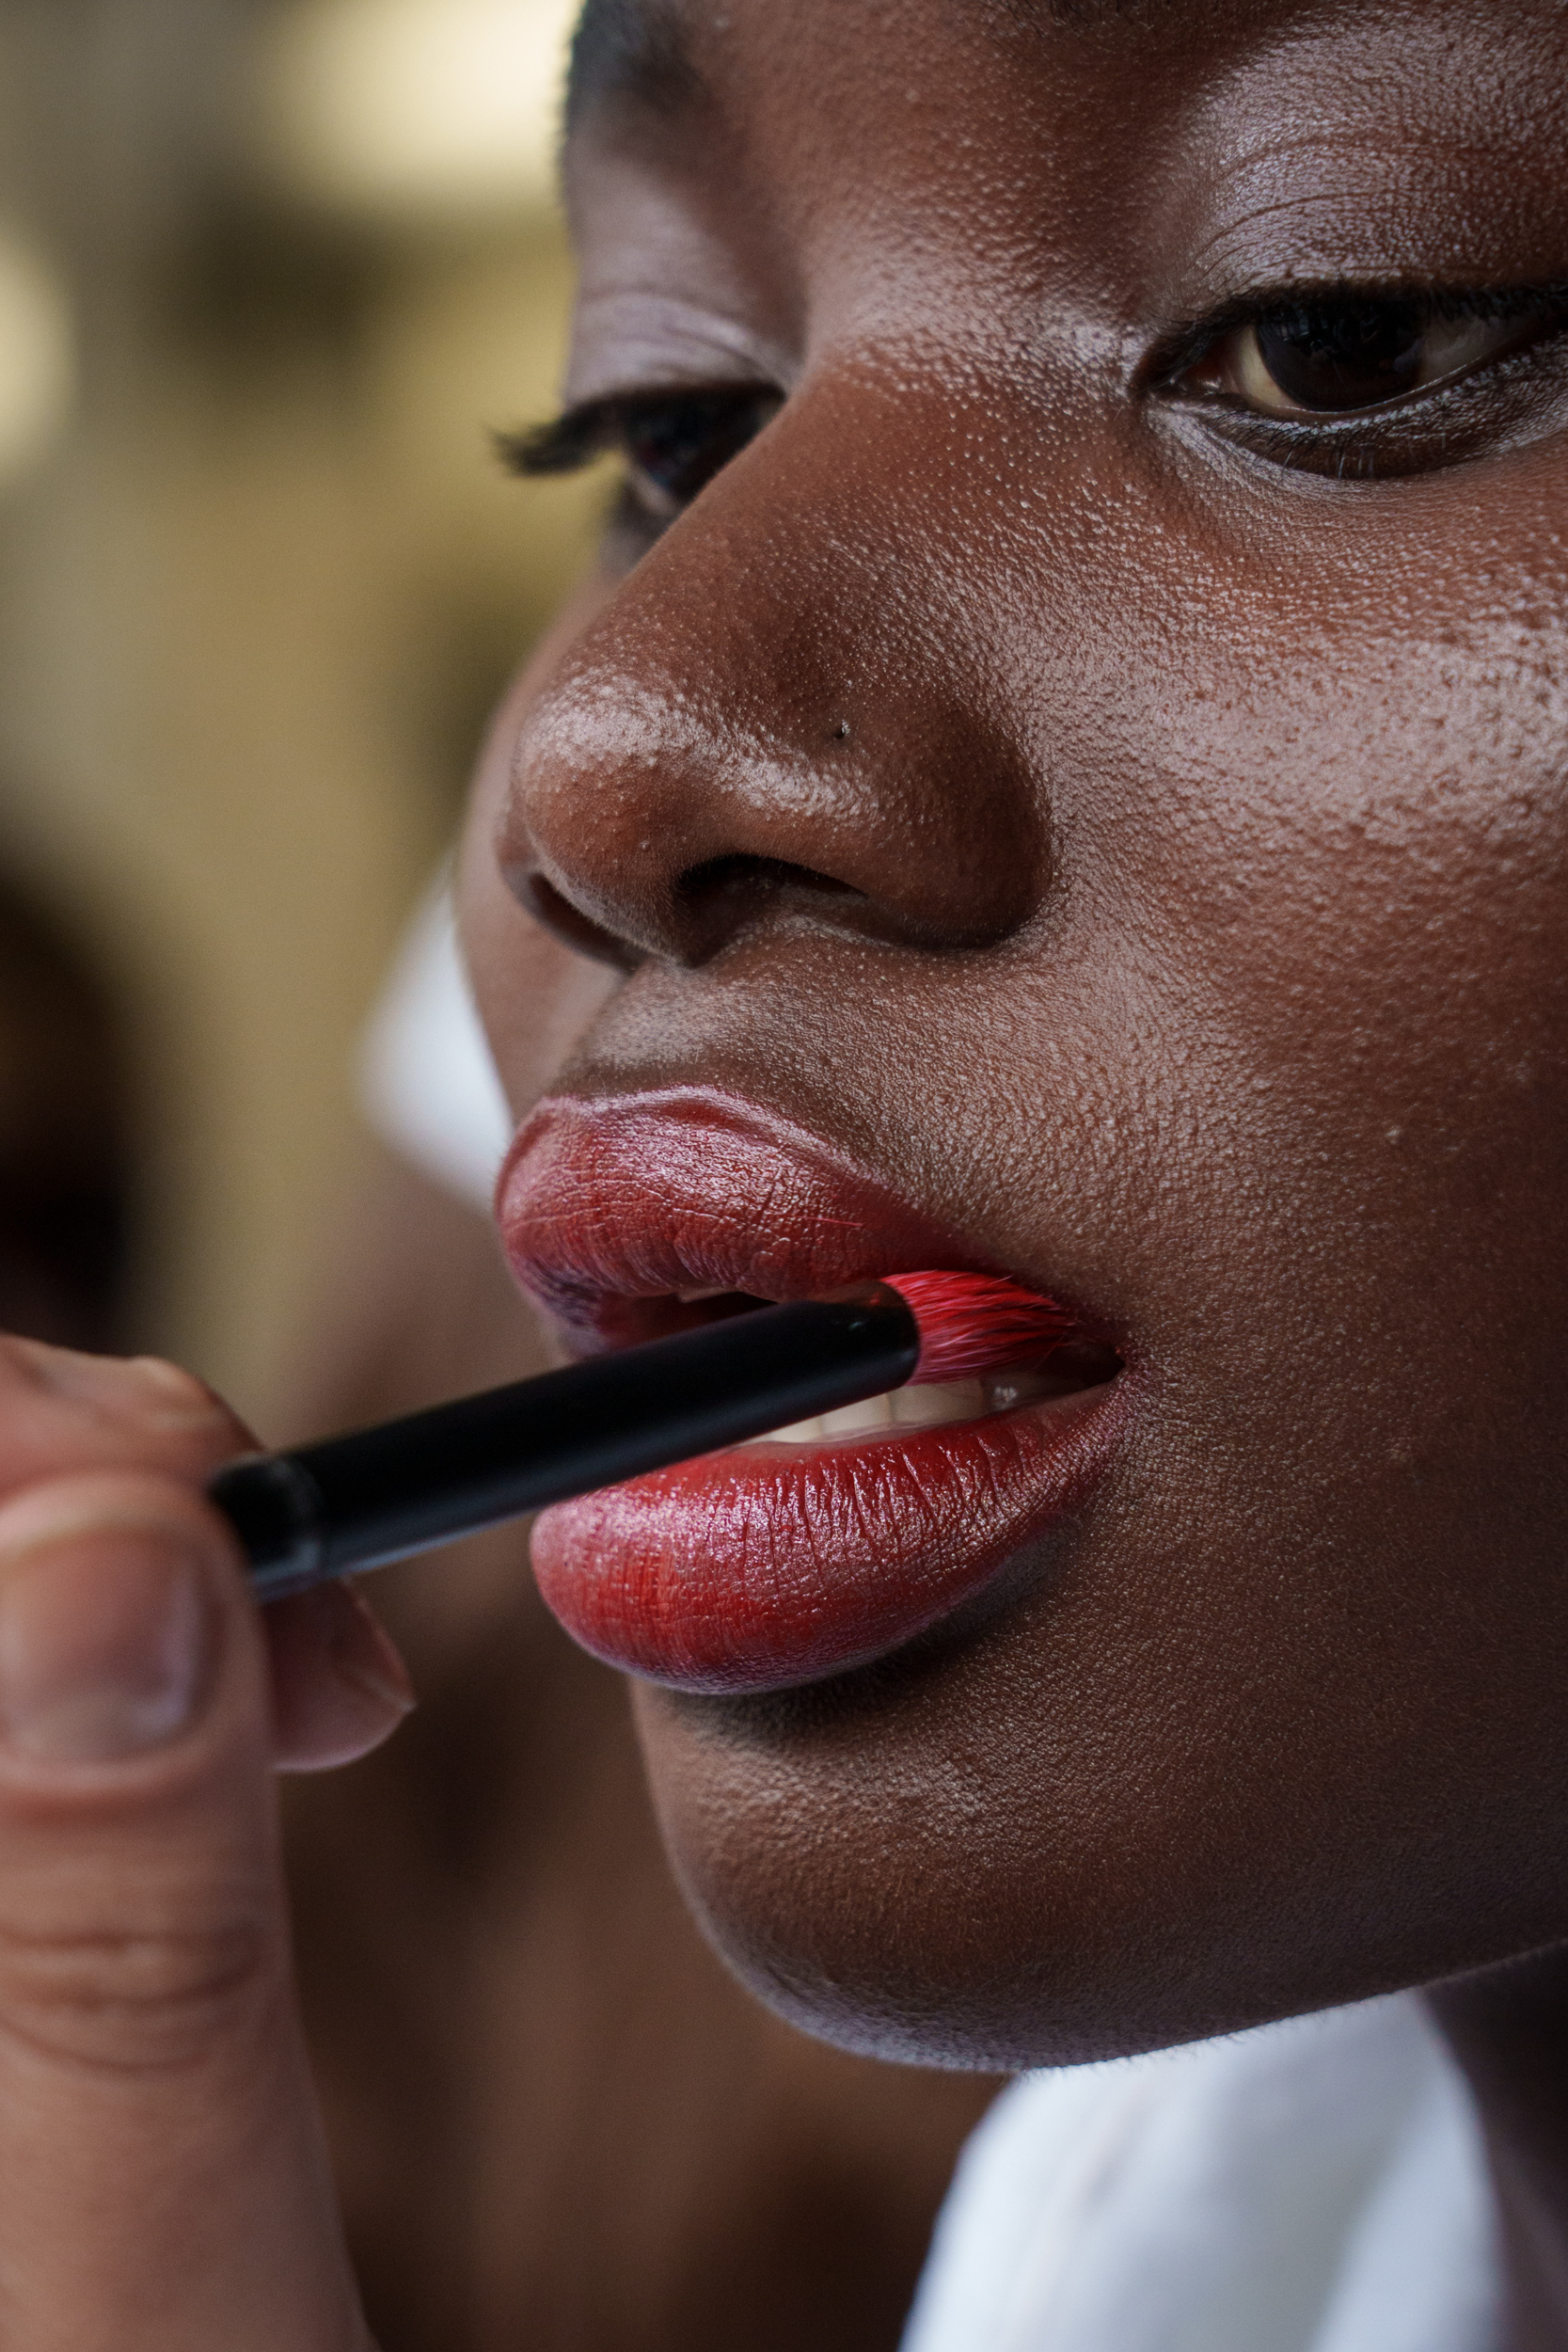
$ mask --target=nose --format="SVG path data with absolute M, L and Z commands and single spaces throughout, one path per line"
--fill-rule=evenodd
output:
M 510 885 L 562 933 L 617 961 L 705 964 L 742 933 L 783 919 L 925 950 L 985 947 L 1026 921 L 1046 885 L 1048 827 L 1036 781 L 987 693 L 987 651 L 962 601 L 961 516 L 932 510 L 953 464 L 950 406 L 923 424 L 940 442 L 923 470 L 917 418 L 884 395 L 820 388 L 797 397 L 634 567 L 531 707 L 515 745 L 497 850 Z

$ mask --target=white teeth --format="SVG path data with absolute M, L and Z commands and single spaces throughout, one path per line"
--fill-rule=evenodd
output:
M 964 1382 L 907 1387 L 893 1393 L 890 1399 L 894 1425 L 908 1427 L 925 1427 L 980 1418 L 992 1408 L 987 1386 L 977 1379 Z
M 893 1438 L 901 1432 L 975 1421 L 1064 1393 L 1062 1382 L 1048 1371 L 1008 1370 L 963 1382 L 907 1386 L 853 1406 L 777 1429 L 756 1442 L 805 1446 L 857 1438 Z
M 820 1418 L 823 1434 L 828 1438 L 857 1436 L 885 1429 L 893 1423 L 892 1393 L 883 1394 L 826 1414 Z
M 769 1432 L 763 1443 L 809 1444 L 832 1439 L 886 1433 L 896 1429 L 928 1427 L 980 1418 L 991 1408 L 988 1384 L 978 1381 L 907 1387 L 827 1414 Z
M 819 1442 L 824 1435 L 822 1417 L 817 1417 L 780 1428 L 766 1434 L 765 1438 L 755 1441 L 798 1444 Z

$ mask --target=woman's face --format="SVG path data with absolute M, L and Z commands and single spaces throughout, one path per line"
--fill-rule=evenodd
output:
M 1068 1303 L 1125 1366 L 1113 1385 L 1020 1407 L 974 1431 L 761 1453 L 698 1495 L 568 1515 L 543 1545 L 618 1656 L 639 1656 L 637 1612 L 740 1592 L 723 1668 L 644 1682 L 639 1712 L 668 1839 L 693 1902 L 738 1969 L 807 2026 L 884 2054 L 1001 2067 L 1161 2043 L 1461 1969 L 1568 1934 L 1568 1651 L 1558 1464 L 1568 1426 L 1568 19 L 1553 0 L 1047 6 L 1042 0 L 593 0 L 578 54 L 568 181 L 583 267 L 566 445 L 620 437 L 633 477 L 605 570 L 514 697 L 484 772 L 466 864 L 469 927 L 488 1021 L 524 1107 L 539 935 L 518 899 L 622 965 L 514 1162 L 502 1215 L 520 1268 L 603 1337 L 655 1328 L 683 1290 L 779 1295 L 898 1263 L 992 1263 Z M 881 1544 L 893 1617 L 858 1649 L 844 1612 L 878 1598 Z

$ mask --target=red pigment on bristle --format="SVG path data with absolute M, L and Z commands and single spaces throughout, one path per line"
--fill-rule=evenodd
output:
M 915 1314 L 921 1332 L 922 1349 L 912 1382 L 918 1384 L 957 1381 L 1027 1360 L 1040 1360 L 1076 1330 L 1073 1318 L 1059 1305 L 1004 1277 L 942 1271 L 923 1271 L 886 1278 L 888 1286 L 900 1294 Z

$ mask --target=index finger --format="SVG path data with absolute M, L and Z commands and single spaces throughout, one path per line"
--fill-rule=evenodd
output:
M 172 1365 L 149 1357 L 124 1360 L 86 1355 L 8 1335 L 0 1335 L 0 1498 L 31 1484 L 80 1470 L 135 1469 L 197 1482 L 220 1462 L 256 1442 L 243 1424 L 200 1380 Z

